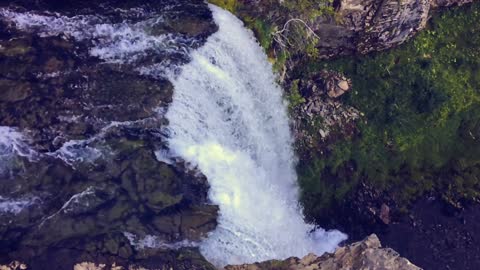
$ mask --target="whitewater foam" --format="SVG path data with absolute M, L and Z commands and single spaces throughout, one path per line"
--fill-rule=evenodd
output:
M 17 129 L 13 127 L 4 126 L 0 126 L 0 173 L 2 173 L 8 168 L 9 162 L 13 156 L 20 156 L 25 157 L 31 161 L 37 160 L 38 153 L 29 146 L 29 141 L 27 137 L 21 132 Z
M 35 204 L 40 202 L 40 199 L 36 197 L 17 199 L 8 198 L 0 196 L 0 213 L 6 213 L 16 215 L 20 214 L 22 211 Z
M 156 236 L 152 235 L 147 235 L 143 237 L 139 237 L 139 236 L 129 232 L 123 232 L 123 235 L 129 240 L 130 244 L 138 250 L 149 249 L 156 249 L 160 248 L 165 249 L 173 249 L 177 250 L 186 247 L 198 247 L 198 242 L 195 242 L 186 240 L 180 241 L 173 243 L 168 243 L 160 239 Z
M 275 77 L 263 51 L 255 40 L 253 34 L 244 28 L 242 23 L 231 14 L 215 6 L 211 6 L 214 18 L 219 27 L 218 32 L 211 36 L 203 47 L 191 53 L 191 62 L 183 67 L 179 76 L 170 76 L 175 88 L 173 101 L 166 115 L 170 123 L 166 130 L 171 151 L 199 168 L 207 177 L 211 186 L 209 197 L 213 203 L 219 205 L 220 211 L 217 228 L 200 246 L 202 253 L 212 262 L 219 265 L 246 263 L 270 259 L 280 259 L 292 256 L 303 256 L 310 252 L 320 254 L 334 249 L 347 236 L 337 231 L 327 232 L 305 223 L 297 200 L 298 192 L 295 169 L 295 158 L 292 148 L 292 137 L 289 130 L 288 117 L 281 90 L 275 82 Z
M 159 54 L 181 54 L 188 55 L 189 48 L 196 40 L 177 34 L 168 34 L 152 35 L 149 28 L 153 25 L 162 23 L 162 17 L 151 18 L 135 23 L 126 22 L 116 23 L 108 23 L 108 19 L 104 17 L 95 15 L 79 15 L 71 17 L 63 16 L 57 13 L 48 13 L 40 14 L 33 12 L 18 12 L 8 9 L 2 8 L 0 11 L 0 16 L 9 21 L 14 23 L 17 28 L 26 31 L 33 31 L 42 37 L 64 35 L 79 41 L 93 41 L 90 50 L 90 54 L 111 63 L 133 63 L 141 58 L 146 56 L 148 52 Z

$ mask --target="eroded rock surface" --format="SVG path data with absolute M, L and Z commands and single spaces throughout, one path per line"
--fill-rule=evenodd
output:
M 382 248 L 380 241 L 376 235 L 371 235 L 364 240 L 344 247 L 338 248 L 334 253 L 321 256 L 317 256 L 313 254 L 309 254 L 303 258 L 292 258 L 282 261 L 270 261 L 248 265 L 234 266 L 226 266 L 227 270 L 319 270 L 347 270 L 349 269 L 364 270 L 420 270 L 420 268 L 414 265 L 393 250 L 388 248 Z
M 456 5 L 463 5 L 474 0 L 377 0 L 345 0 L 333 1 L 334 15 L 312 16 L 312 10 L 306 10 L 286 8 L 275 1 L 268 1 L 262 2 L 247 0 L 238 0 L 234 11 L 248 21 L 253 17 L 265 22 L 273 28 L 278 30 L 271 33 L 275 36 L 271 52 L 287 48 L 290 53 L 304 55 L 309 54 L 305 49 L 311 41 L 317 51 L 315 56 L 321 59 L 331 58 L 344 55 L 361 54 L 388 49 L 400 45 L 424 28 L 432 9 Z

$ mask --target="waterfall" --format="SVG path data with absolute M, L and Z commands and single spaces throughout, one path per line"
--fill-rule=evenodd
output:
M 170 76 L 175 88 L 173 101 L 166 115 L 169 121 L 167 129 L 168 142 L 173 154 L 181 157 L 205 174 L 211 186 L 209 197 L 213 203 L 219 205 L 220 209 L 217 229 L 202 242 L 200 249 L 207 259 L 217 265 L 246 263 L 270 259 L 280 259 L 292 256 L 303 256 L 310 252 L 320 254 L 334 249 L 347 236 L 337 231 L 327 232 L 305 223 L 297 200 L 298 192 L 295 169 L 295 158 L 292 148 L 292 138 L 289 128 L 288 117 L 281 90 L 276 83 L 271 65 L 251 32 L 245 29 L 241 21 L 227 11 L 211 5 L 214 18 L 219 27 L 218 32 L 211 36 L 203 47 L 191 53 L 191 62 L 184 66 L 178 76 Z

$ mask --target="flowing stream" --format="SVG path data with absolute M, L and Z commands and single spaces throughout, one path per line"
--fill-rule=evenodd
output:
M 337 231 L 326 232 L 304 222 L 298 202 L 298 190 L 296 182 L 295 162 L 286 106 L 282 98 L 282 91 L 276 83 L 271 65 L 251 32 L 245 29 L 241 21 L 227 11 L 211 6 L 219 31 L 210 37 L 205 45 L 191 54 L 192 61 L 183 67 L 180 75 L 171 78 L 175 88 L 173 101 L 166 115 L 169 120 L 168 130 L 170 147 L 173 152 L 199 168 L 208 178 L 211 188 L 209 196 L 212 202 L 220 206 L 219 226 L 201 245 L 201 251 L 210 261 L 217 265 L 235 264 L 305 255 L 310 252 L 321 253 L 332 250 L 347 236 Z

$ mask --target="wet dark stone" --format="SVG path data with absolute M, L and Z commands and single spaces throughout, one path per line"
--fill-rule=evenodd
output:
M 179 64 L 189 61 L 184 52 L 176 54 L 149 52 L 132 63 L 110 63 L 89 54 L 94 41 L 86 40 L 79 41 L 64 35 L 42 37 L 33 32 L 17 30 L 13 24 L 0 19 L 0 126 L 15 127 L 29 138 L 28 143 L 35 152 L 35 157 L 12 157 L 7 171 L 0 174 L 0 196 L 18 200 L 29 198 L 35 201 L 17 214 L 0 212 L 0 263 L 12 260 L 23 260 L 34 269 L 72 269 L 74 263 L 85 261 L 126 264 L 143 262 L 178 269 L 213 269 L 195 249 L 178 250 L 154 249 L 147 252 L 137 250 L 123 233 L 130 233 L 140 238 L 150 235 L 156 236 L 160 242 L 172 244 L 184 240 L 198 241 L 215 228 L 218 208 L 208 204 L 207 197 L 209 186 L 204 176 L 188 169 L 181 162 L 169 164 L 157 160 L 155 150 L 166 148 L 163 129 L 168 123 L 159 112 L 165 111 L 172 100 L 173 86 L 167 79 L 157 76 L 141 75 L 135 68 L 151 65 L 167 60 Z M 202 45 L 208 36 L 218 30 L 204 1 L 119 1 L 111 0 L 99 1 L 15 0 L 1 2 L 0 7 L 6 7 L 20 12 L 34 10 L 43 14 L 58 12 L 65 16 L 88 14 L 102 16 L 106 23 L 126 22 L 133 23 L 163 15 L 166 22 L 152 25 L 148 31 L 154 35 L 172 33 L 192 42 L 181 45 L 190 50 Z M 79 143 L 69 146 L 65 143 L 74 140 Z

